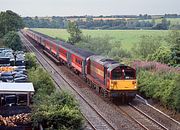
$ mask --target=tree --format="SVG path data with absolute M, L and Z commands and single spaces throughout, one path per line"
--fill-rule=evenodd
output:
M 167 64 L 171 64 L 172 62 L 172 56 L 171 58 L 172 53 L 169 47 L 163 46 L 162 46 L 158 48 L 154 54 L 148 56 L 148 60 L 158 61 L 159 62 Z
M 9 10 L 5 11 L 7 12 L 1 12 L 0 15 L 0 37 L 4 36 L 4 35 L 10 31 L 16 31 L 21 28 L 23 27 L 23 22 L 21 17 L 17 14 Z
M 179 66 L 180 64 L 180 32 L 178 31 L 174 31 L 176 30 L 172 31 L 171 31 L 168 36 L 167 39 L 166 39 L 170 46 L 170 48 L 172 52 L 172 56 L 173 64 Z
M 76 22 L 70 22 L 69 20 L 68 25 L 67 31 L 70 35 L 69 39 L 68 37 L 68 42 L 72 44 L 79 42 L 82 38 L 81 39 L 82 35 L 81 37 L 82 33 L 78 26 Z
M 161 40 L 163 40 L 159 37 L 155 37 L 146 35 L 142 35 L 144 36 L 141 36 L 140 42 L 136 45 L 137 46 L 131 49 L 133 49 L 133 53 L 134 51 L 136 55 L 137 54 L 138 57 L 146 59 L 148 56 L 149 55 L 150 55 L 156 52 L 156 51 L 161 45 Z
M 112 47 L 110 42 L 112 38 L 107 35 L 106 35 L 102 37 L 92 37 L 88 35 L 87 36 L 83 36 L 81 41 L 76 44 L 78 47 L 83 48 L 87 50 L 91 51 L 97 54 L 107 55 L 111 49 Z
M 36 57 L 34 53 L 26 53 L 25 56 L 26 61 L 27 65 L 26 65 L 28 69 L 30 69 L 34 67 L 35 68 L 37 68 L 37 62 Z
M 22 48 L 22 46 L 21 41 L 19 36 L 16 32 L 12 31 L 11 31 L 7 33 L 3 38 L 5 46 L 6 46 L 14 50 L 21 50 Z
M 170 21 L 167 21 L 164 17 L 161 21 L 161 23 L 155 24 L 152 29 L 161 30 L 168 30 L 169 29 Z

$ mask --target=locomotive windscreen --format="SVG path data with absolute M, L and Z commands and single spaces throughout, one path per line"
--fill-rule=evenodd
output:
M 120 68 L 113 70 L 112 73 L 112 79 L 115 80 L 119 80 L 123 78 L 122 76 L 122 72 Z
M 135 79 L 135 73 L 134 69 L 125 69 L 123 70 L 122 70 L 124 78 L 125 79 Z
M 111 78 L 113 80 L 119 80 L 126 79 L 124 80 L 131 79 L 135 79 L 136 77 L 135 70 L 129 67 L 121 68 L 119 67 L 117 68 L 112 71 L 112 75 Z

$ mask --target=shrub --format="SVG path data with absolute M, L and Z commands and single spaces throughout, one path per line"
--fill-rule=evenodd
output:
M 75 45 L 81 48 L 83 48 L 93 52 L 97 54 L 107 55 L 111 49 L 111 43 L 110 41 L 112 38 L 108 36 L 102 37 L 95 37 L 87 36 L 83 36 L 81 41 Z
M 69 93 L 64 92 L 60 93 L 55 92 L 48 96 L 47 94 L 44 98 L 46 99 L 41 100 L 34 106 L 32 118 L 33 118 L 33 122 L 37 123 L 41 123 L 44 127 L 56 129 L 78 129 L 82 126 L 83 120 L 79 109 L 73 97 L 68 94 Z
M 171 57 L 172 53 L 170 49 L 170 48 L 163 46 L 162 46 L 158 48 L 154 54 L 148 55 L 147 59 L 151 61 L 156 61 L 166 64 L 172 64 L 173 60 L 172 62 L 172 55 Z
M 28 69 L 35 68 L 37 68 L 37 62 L 36 57 L 34 53 L 26 53 L 25 56 L 26 64 L 27 62 L 26 66 Z
M 47 72 L 43 70 L 44 69 L 39 67 L 35 69 L 35 68 L 30 69 L 28 73 L 29 80 L 32 82 L 35 88 L 35 91 L 39 92 L 40 91 L 42 93 L 48 94 L 48 95 L 52 93 L 55 89 L 55 87 L 50 76 Z
M 158 100 L 165 106 L 172 108 L 178 111 L 180 111 L 180 97 L 179 99 L 180 93 L 179 95 L 180 91 L 179 85 L 180 81 L 180 75 L 179 73 L 169 72 L 152 72 L 145 70 L 140 70 L 138 73 L 138 77 L 139 91 L 144 94 L 147 96 L 145 97 L 150 97 Z
M 144 58 L 145 60 L 148 56 L 149 55 L 153 54 L 161 45 L 162 39 L 161 37 L 157 37 L 149 36 L 144 35 L 144 36 L 139 37 L 141 38 L 139 43 L 135 44 L 136 45 L 132 48 L 132 52 L 134 52 L 136 56 L 138 56 L 140 58 Z
M 19 36 L 16 32 L 12 31 L 11 31 L 7 33 L 3 38 L 5 46 L 6 46 L 14 50 L 21 50 L 22 48 L 22 46 L 21 41 Z

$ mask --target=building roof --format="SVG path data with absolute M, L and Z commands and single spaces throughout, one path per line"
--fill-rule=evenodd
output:
M 25 93 L 34 92 L 34 88 L 32 83 L 7 83 L 1 82 L 0 85 L 0 94 L 4 94 L 9 93 L 9 94 L 13 93 L 14 94 L 18 94 Z

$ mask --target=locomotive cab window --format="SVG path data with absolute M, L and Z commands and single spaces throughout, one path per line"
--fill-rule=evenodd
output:
M 122 73 L 120 69 L 116 69 L 112 71 L 112 79 L 114 80 L 118 80 L 122 79 Z
M 135 79 L 135 73 L 134 69 L 125 69 L 123 70 L 122 70 L 124 77 L 124 79 Z

